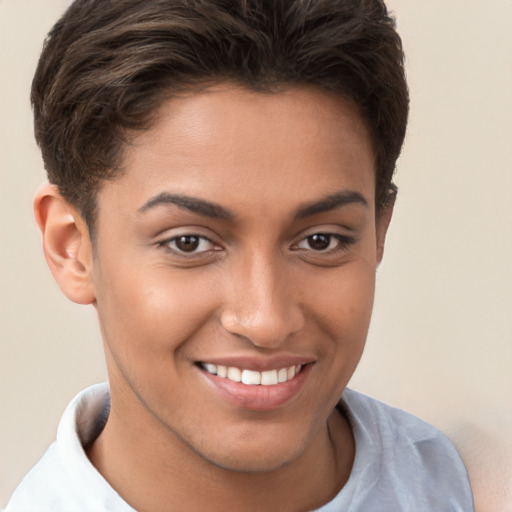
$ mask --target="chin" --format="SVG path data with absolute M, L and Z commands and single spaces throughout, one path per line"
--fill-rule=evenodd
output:
M 218 457 L 206 457 L 206 460 L 211 464 L 221 469 L 234 473 L 247 474 L 270 473 L 275 472 L 286 467 L 294 462 L 300 456 L 297 454 L 263 454 L 261 449 L 258 454 L 249 453 L 241 454 L 223 454 Z
M 301 443 L 285 445 L 283 442 L 275 443 L 265 441 L 260 443 L 243 444 L 242 446 L 236 446 L 236 442 L 228 444 L 218 443 L 214 450 L 209 450 L 205 447 L 200 448 L 192 447 L 196 454 L 209 464 L 223 470 L 235 473 L 245 473 L 249 474 L 260 473 L 267 473 L 277 471 L 295 462 L 301 455 L 303 451 L 299 448 L 306 443 Z

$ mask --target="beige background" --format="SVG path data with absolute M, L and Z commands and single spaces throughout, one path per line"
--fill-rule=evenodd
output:
M 512 511 L 512 10 L 512 0 L 389 0 L 388 4 L 396 13 L 407 53 L 412 103 L 412 116 L 405 148 L 399 163 L 399 199 L 384 262 L 379 272 L 376 308 L 366 354 L 351 386 L 419 415 L 448 433 L 461 451 L 472 477 L 479 512 Z M 0 0 L 0 445 L 0 506 L 4 505 L 14 487 L 53 439 L 62 410 L 75 393 L 89 384 L 105 378 L 100 338 L 92 309 L 69 304 L 54 284 L 45 264 L 31 212 L 32 193 L 44 179 L 40 156 L 32 139 L 31 116 L 28 100 L 30 82 L 45 33 L 69 2 L 64 0 Z

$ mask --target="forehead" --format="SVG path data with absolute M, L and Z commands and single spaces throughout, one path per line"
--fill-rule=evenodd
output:
M 121 177 L 106 184 L 99 196 L 100 210 L 103 199 L 117 195 L 117 199 L 138 209 L 150 197 L 165 191 L 187 194 L 236 206 L 254 203 L 256 213 L 262 198 L 275 201 L 281 193 L 279 202 L 284 203 L 285 197 L 308 202 L 308 195 L 326 196 L 329 191 L 347 188 L 364 190 L 368 204 L 374 200 L 374 157 L 368 130 L 355 105 L 350 101 L 313 88 L 291 88 L 277 93 L 261 93 L 226 84 L 202 92 L 175 97 L 165 102 L 157 112 L 151 128 L 137 135 L 125 149 Z

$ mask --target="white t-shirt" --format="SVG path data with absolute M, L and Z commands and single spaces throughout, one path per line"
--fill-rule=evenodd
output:
M 355 460 L 349 480 L 337 496 L 316 512 L 470 512 L 474 510 L 472 495 L 465 468 L 456 450 L 449 440 L 438 430 L 406 412 L 388 406 L 376 400 L 351 390 L 345 390 L 340 405 L 352 425 L 356 446 Z M 106 421 L 110 405 L 108 384 L 98 384 L 87 389 L 74 398 L 65 411 L 58 429 L 57 438 L 34 468 L 28 473 L 13 494 L 4 512 L 135 512 L 132 508 L 120 497 L 89 461 L 83 448 L 98 436 Z

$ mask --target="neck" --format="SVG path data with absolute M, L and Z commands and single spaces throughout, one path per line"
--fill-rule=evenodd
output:
M 355 450 L 353 436 L 347 420 L 335 409 L 323 427 L 300 456 L 286 466 L 272 471 L 253 473 L 235 472 L 218 467 L 206 460 L 152 417 L 138 416 L 143 420 L 127 425 L 120 418 L 113 399 L 111 412 L 104 430 L 87 452 L 92 463 L 122 498 L 138 511 L 167 512 L 171 503 L 173 510 L 215 512 L 219 510 L 243 510 L 249 512 L 315 509 L 331 500 L 339 491 L 348 479 L 352 467 Z

